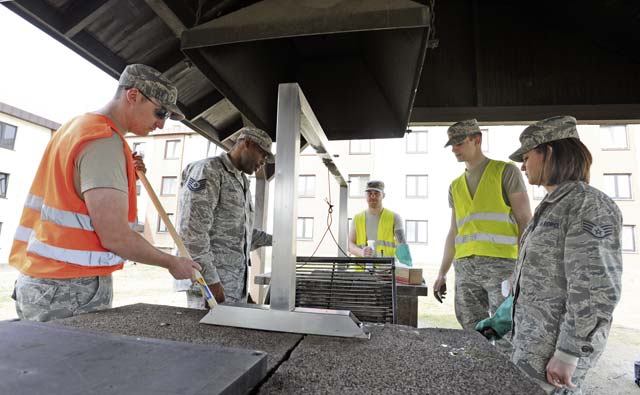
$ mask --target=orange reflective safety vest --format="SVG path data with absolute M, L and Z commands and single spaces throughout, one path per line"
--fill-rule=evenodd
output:
M 74 166 L 76 157 L 87 142 L 98 139 L 111 137 L 114 130 L 122 140 L 128 180 L 128 198 L 129 202 L 128 221 L 131 227 L 135 224 L 136 214 L 136 176 L 131 151 L 123 136 L 112 121 L 108 117 L 98 114 L 86 114 L 75 118 L 62 126 L 53 136 L 45 151 L 24 206 L 22 216 L 14 238 L 9 263 L 22 273 L 33 277 L 62 279 L 69 278 L 103 276 L 123 267 L 123 259 L 103 247 L 92 225 L 85 202 L 78 195 L 74 186 Z

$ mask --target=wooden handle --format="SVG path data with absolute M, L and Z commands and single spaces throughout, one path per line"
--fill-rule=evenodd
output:
M 182 240 L 168 216 L 146 176 L 144 172 L 136 169 L 136 174 L 143 185 L 171 236 L 178 249 L 180 256 L 192 259 L 185 246 Z M 198 270 L 194 269 L 196 282 L 200 287 L 202 293 L 211 309 L 215 308 L 217 304 L 216 300 L 201 274 Z
M 145 175 L 142 171 L 136 170 L 139 179 L 143 185 L 154 205 L 177 247 L 179 252 L 180 256 L 191 259 L 191 257 L 172 223 L 162 205 Z

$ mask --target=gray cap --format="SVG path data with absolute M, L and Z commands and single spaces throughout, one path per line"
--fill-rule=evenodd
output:
M 571 116 L 556 116 L 536 122 L 525 129 L 521 134 L 519 138 L 521 147 L 508 157 L 515 162 L 523 162 L 523 154 L 533 149 L 541 144 L 553 141 L 569 138 L 579 138 L 576 126 L 577 122 L 575 118 Z
M 119 86 L 134 87 L 141 91 L 144 95 L 155 99 L 167 110 L 172 113 L 170 118 L 174 120 L 183 120 L 185 117 L 177 106 L 177 100 L 178 92 L 176 87 L 165 77 L 158 71 L 151 67 L 141 64 L 131 64 L 126 67 L 122 73 L 119 80 Z
M 450 145 L 454 145 L 462 143 L 466 137 L 477 134 L 482 134 L 476 119 L 471 119 L 458 122 L 450 126 L 447 131 L 448 136 L 449 140 L 447 142 L 444 147 L 446 147 Z
M 237 140 L 245 138 L 249 139 L 255 142 L 261 149 L 267 153 L 266 159 L 267 163 L 275 163 L 275 156 L 272 152 L 272 140 L 270 136 L 264 131 L 260 129 L 252 127 L 244 127 L 239 130 Z
M 365 192 L 370 190 L 377 191 L 381 193 L 385 193 L 384 192 L 385 185 L 383 181 L 377 180 L 369 180 L 366 185 Z

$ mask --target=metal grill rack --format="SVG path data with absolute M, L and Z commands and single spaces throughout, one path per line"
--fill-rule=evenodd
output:
M 296 306 L 337 310 L 349 310 L 361 321 L 380 323 L 396 323 L 396 302 L 395 267 L 394 258 L 359 258 L 337 257 L 297 257 L 296 274 Z

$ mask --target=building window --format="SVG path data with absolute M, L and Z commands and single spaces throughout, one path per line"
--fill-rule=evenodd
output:
M 224 151 L 224 150 L 214 143 L 210 141 L 208 141 L 207 152 L 206 157 L 215 157 L 219 155 L 220 153 Z
M 298 186 L 298 197 L 315 197 L 315 175 L 300 175 L 298 181 L 299 179 Z
M 635 237 L 635 225 L 623 225 L 622 234 L 622 251 L 629 252 L 636 252 Z
M 297 220 L 297 240 L 309 240 L 313 239 L 313 228 L 314 218 L 310 217 L 298 217 Z
M 143 142 L 134 142 L 132 145 L 132 150 L 133 152 L 137 152 L 137 154 L 143 157 L 145 156 L 145 143 Z
M 178 159 L 179 157 L 179 148 L 180 140 L 166 140 L 164 160 L 165 159 Z
M 428 240 L 428 220 L 406 220 L 406 234 L 408 243 L 416 243 L 427 244 Z
M 611 125 L 609 126 L 600 126 L 600 137 L 601 145 L 603 150 L 627 150 L 628 148 L 627 130 L 625 125 Z
M 158 217 L 158 221 L 157 232 L 160 233 L 166 233 L 168 230 L 168 228 L 160 216 Z M 167 213 L 167 216 L 172 223 L 173 223 L 174 214 L 172 213 Z
M 173 176 L 168 176 L 166 177 L 162 177 L 161 186 L 161 196 L 172 196 L 176 195 L 177 183 L 177 177 Z
M 613 199 L 631 199 L 631 174 L 604 174 L 604 188 L 606 193 Z
M 17 127 L 6 123 L 0 122 L 0 147 L 12 150 L 14 149 L 15 142 L 17 131 Z
M 489 152 L 489 130 L 486 128 L 482 128 L 481 131 L 482 136 L 481 145 L 481 151 L 484 152 Z
M 426 131 L 414 131 L 407 134 L 406 137 L 406 153 L 427 153 L 428 146 L 427 142 L 428 132 Z
M 139 196 L 140 196 L 142 187 L 142 184 L 140 180 L 136 180 L 136 195 Z
M 349 150 L 350 148 L 350 154 L 370 154 L 371 152 L 371 144 L 370 140 L 366 139 L 364 140 L 351 140 Z
M 9 174 L 5 173 L 0 173 L 0 198 L 6 198 L 8 182 Z
M 428 184 L 428 175 L 406 175 L 406 198 L 427 198 L 428 190 L 427 186 Z
M 360 197 L 364 197 L 365 195 L 364 189 L 366 188 L 366 185 L 369 180 L 369 175 L 349 175 L 349 196 L 357 198 Z
M 537 185 L 535 185 L 532 187 L 533 195 L 533 199 L 537 200 L 541 200 L 546 196 L 547 192 L 545 188 L 541 186 Z

